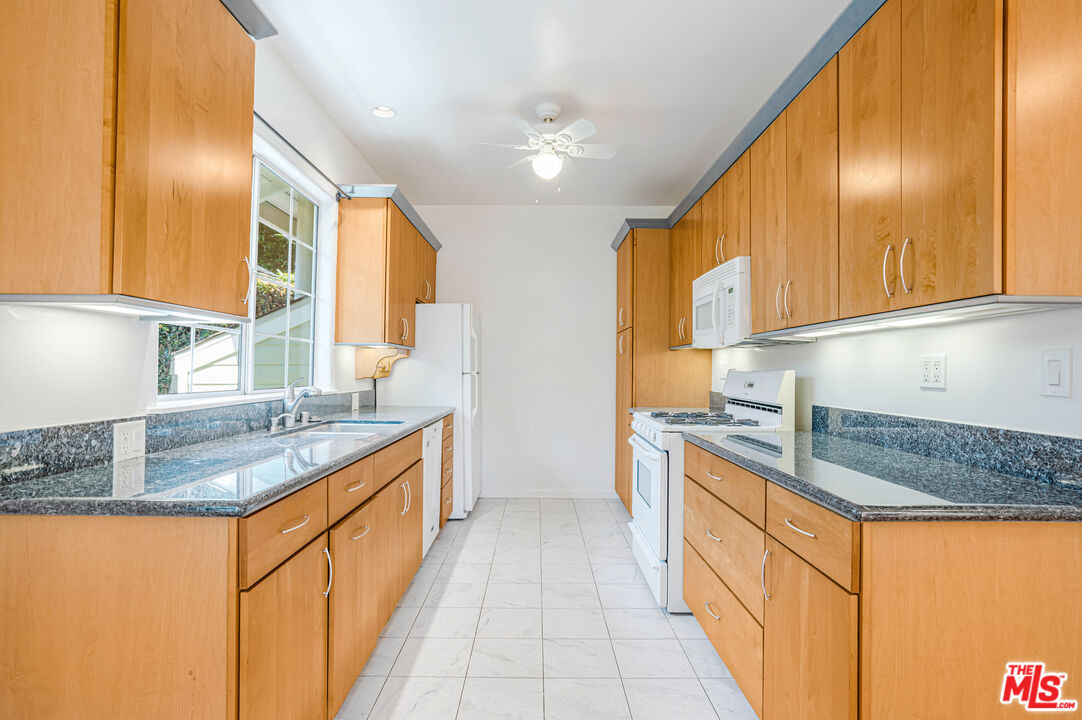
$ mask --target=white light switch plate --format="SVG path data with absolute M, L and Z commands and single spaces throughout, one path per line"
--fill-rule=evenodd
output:
M 1072 397 L 1072 372 L 1073 354 L 1071 348 L 1051 348 L 1042 350 L 1041 357 L 1041 395 L 1051 397 Z
M 141 457 L 145 454 L 145 420 L 140 420 L 125 422 L 113 424 L 113 461 L 116 462 Z
M 945 389 L 946 371 L 946 355 L 924 355 L 920 357 L 920 381 L 919 386 L 924 389 Z

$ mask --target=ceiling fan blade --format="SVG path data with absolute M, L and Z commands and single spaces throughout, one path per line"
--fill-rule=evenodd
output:
M 565 136 L 569 137 L 568 144 L 573 144 L 592 136 L 597 133 L 597 127 L 591 122 L 584 119 L 580 119 L 573 122 L 555 134 L 559 138 Z
M 508 168 L 512 168 L 529 162 L 533 159 L 534 155 L 529 155 L 518 160 L 512 163 L 507 166 Z
M 532 150 L 534 149 L 526 145 L 518 145 L 497 143 L 481 142 L 480 141 L 480 145 L 496 147 L 513 149 L 518 150 Z
M 582 152 L 573 156 L 582 159 L 596 159 L 605 160 L 612 159 L 616 153 L 616 149 L 613 145 L 605 144 L 583 144 L 576 146 L 581 148 Z
M 527 136 L 534 135 L 540 135 L 540 132 L 526 121 L 520 118 L 512 116 L 511 119 L 512 123 L 522 132 Z

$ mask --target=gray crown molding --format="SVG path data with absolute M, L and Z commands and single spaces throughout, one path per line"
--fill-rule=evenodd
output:
M 220 0 L 221 3 L 248 34 L 256 41 L 279 34 L 277 29 L 253 0 Z
M 442 246 L 433 233 L 406 198 L 400 187 L 392 184 L 368 184 L 364 185 L 343 185 L 343 190 L 347 191 L 350 198 L 390 198 L 400 210 L 435 250 L 440 250 Z
M 624 220 L 615 238 L 611 244 L 612 250 L 617 250 L 628 233 L 633 229 L 670 229 L 671 225 L 667 218 L 629 218 Z

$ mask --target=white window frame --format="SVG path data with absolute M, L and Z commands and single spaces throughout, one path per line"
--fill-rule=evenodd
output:
M 241 323 L 237 329 L 224 328 L 197 321 L 186 322 L 178 319 L 177 321 L 164 320 L 153 324 L 154 329 L 153 344 L 155 350 L 153 379 L 154 383 L 155 407 L 168 405 L 176 401 L 183 403 L 195 400 L 234 397 L 245 392 L 246 380 L 245 376 L 248 372 L 248 357 L 250 353 L 245 334 L 247 324 Z M 159 358 L 157 353 L 158 339 L 158 327 L 162 324 L 187 327 L 191 330 L 196 329 L 206 329 L 217 332 L 240 335 L 240 341 L 238 345 L 238 381 L 236 389 L 215 391 L 166 394 L 158 394 L 157 375 Z M 194 343 L 188 347 L 189 352 L 194 351 Z

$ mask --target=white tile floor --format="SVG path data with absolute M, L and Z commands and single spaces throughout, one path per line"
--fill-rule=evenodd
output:
M 755 715 L 692 616 L 667 614 L 658 609 L 634 561 L 628 543 L 627 512 L 619 501 L 554 499 L 532 500 L 481 500 L 468 520 L 446 524 L 383 632 L 383 637 L 337 716 L 341 720 L 625 720 L 753 720 Z

